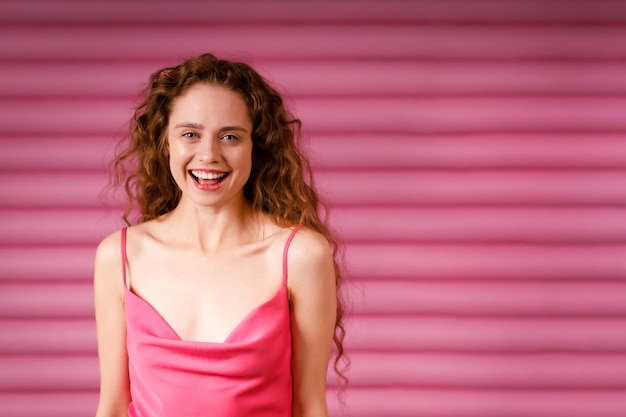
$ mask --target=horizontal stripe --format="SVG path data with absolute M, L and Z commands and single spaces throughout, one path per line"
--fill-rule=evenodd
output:
M 274 0 L 259 2 L 247 0 L 230 3 L 214 2 L 177 1 L 177 8 L 185 13 L 172 13 L 171 7 L 166 3 L 151 4 L 149 8 L 140 3 L 133 2 L 113 1 L 106 4 L 74 2 L 64 0 L 56 2 L 54 8 L 49 2 L 30 0 L 26 3 L 14 0 L 5 2 L 5 11 L 0 21 L 11 22 L 36 22 L 73 23 L 77 21 L 98 23 L 105 22 L 141 22 L 160 23 L 164 21 L 181 23 L 200 22 L 223 23 L 242 22 L 298 22 L 325 21 L 358 22 L 369 21 L 416 22 L 444 20 L 448 22 L 477 22 L 482 23 L 486 21 L 513 22 L 527 21 L 540 22 L 560 21 L 585 23 L 590 21 L 619 22 L 626 20 L 626 7 L 619 2 L 603 0 L 594 2 L 592 6 L 584 1 L 545 0 L 537 3 L 519 0 L 509 0 L 505 2 L 442 0 L 399 1 L 363 0 L 356 2 L 339 2 L 323 0 L 312 3 Z
M 594 279 L 621 280 L 625 279 L 626 259 L 623 255 L 626 250 L 626 244 L 600 245 L 531 245 L 513 244 L 509 245 L 491 244 L 470 245 L 422 244 L 355 244 L 346 246 L 346 260 L 350 275 L 362 279 L 390 278 L 418 280 L 427 279 L 453 279 L 542 280 L 588 279 L 591 275 Z M 61 281 L 88 281 L 92 275 L 95 250 L 94 246 L 62 246 L 58 247 L 0 247 L 0 277 L 3 281 L 26 280 Z
M 624 133 L 536 133 L 531 136 L 523 133 L 513 134 L 498 133 L 488 134 L 406 134 L 389 132 L 385 133 L 318 133 L 304 139 L 300 142 L 317 170 L 386 169 L 444 169 L 448 170 L 467 169 L 602 169 L 626 169 L 626 153 L 624 149 Z M 0 165 L 4 171 L 104 171 L 113 156 L 117 137 L 105 134 L 67 135 L 52 137 L 45 134 L 20 136 L 1 142 Z
M 622 417 L 626 402 L 622 390 L 526 390 L 428 389 L 415 389 L 401 387 L 390 389 L 351 389 L 345 394 L 343 407 L 331 390 L 328 396 L 330 415 L 341 415 L 348 412 L 350 416 L 369 417 L 414 417 L 418 414 L 422 417 L 465 417 L 472 414 L 487 417 L 501 417 L 505 415 L 513 415 L 523 417 L 549 416 L 554 417 L 596 417 L 600 414 L 604 417 Z M 4 415 L 17 415 L 25 417 L 54 416 L 73 417 L 81 417 L 94 413 L 97 401 L 97 393 L 94 389 L 62 392 L 19 392 L 0 393 L 0 412 Z
M 440 61 L 406 60 L 383 62 L 375 59 L 356 62 L 330 60 L 298 62 L 253 58 L 259 69 L 276 87 L 290 97 L 401 96 L 446 95 L 515 95 L 519 94 L 542 95 L 605 95 L 613 96 L 626 93 L 626 79 L 621 76 L 626 70 L 626 64 L 620 61 L 586 61 L 582 62 L 528 61 L 513 62 L 507 61 L 454 60 Z M 0 62 L 0 87 L 5 97 L 106 97 L 118 98 L 133 97 L 147 84 L 150 74 L 159 66 L 172 64 L 166 58 L 148 62 L 138 61 L 111 62 L 107 61 L 68 63 L 60 60 L 46 63 L 47 77 L 41 77 L 41 62 Z M 17 74 L 21 82 L 14 82 Z
M 447 59 L 452 58 L 499 59 L 613 59 L 626 57 L 626 44 L 613 40 L 626 38 L 626 29 L 620 26 L 604 27 L 600 30 L 593 26 L 548 25 L 527 27 L 486 25 L 416 25 L 396 23 L 382 25 L 374 23 L 353 25 L 333 24 L 317 25 L 267 25 L 260 31 L 258 26 L 245 23 L 229 25 L 229 29 L 238 36 L 224 36 L 224 28 L 219 25 L 151 25 L 139 28 L 132 24 L 91 25 L 84 24 L 46 27 L 37 25 L 7 26 L 0 28 L 0 45 L 4 59 L 18 60 L 127 59 L 167 59 L 174 63 L 180 57 L 186 57 L 209 51 L 222 56 L 243 59 L 251 55 L 264 58 L 299 59 L 341 59 L 370 58 L 385 59 L 412 58 Z
M 500 389 L 487 390 L 471 389 L 432 389 L 401 387 L 382 389 L 360 389 L 356 388 L 349 390 L 344 399 L 345 407 L 341 407 L 340 402 L 336 401 L 329 402 L 330 415 L 341 415 L 342 410 L 348 410 L 350 416 L 367 417 L 465 417 L 469 416 L 496 417 L 508 416 L 527 417 L 549 416 L 554 417 L 622 417 L 626 408 L 626 398 L 623 394 L 623 390 L 564 389 L 558 390 L 522 390 Z
M 470 317 L 471 311 L 454 316 L 445 315 L 437 316 L 438 311 L 434 311 L 429 315 L 386 315 L 387 311 L 372 311 L 372 316 L 350 314 L 346 324 L 347 332 L 345 346 L 349 355 L 367 353 L 381 356 L 401 354 L 431 355 L 437 352 L 490 355 L 552 353 L 593 354 L 622 354 L 626 349 L 626 334 L 622 331 L 626 323 L 626 318 L 600 317 L 580 317 L 577 311 L 573 317 L 531 316 L 538 311 L 528 311 L 529 316 L 521 317 L 504 316 Z M 89 318 L 53 318 L 59 314 L 50 303 L 38 308 L 40 313 L 47 307 L 53 312 L 48 316 L 41 315 L 39 319 L 26 319 L 28 313 L 17 319 L 0 319 L 0 355 L 71 355 L 96 354 L 96 330 L 92 311 L 71 311 L 76 315 Z M 73 301 L 72 305 L 78 310 L 79 304 Z M 366 372 L 356 369 L 352 372 Z
M 626 97 L 615 96 L 586 97 L 582 96 L 568 97 L 553 96 L 537 97 L 520 96 L 516 97 L 456 97 L 341 98 L 300 98 L 295 106 L 295 114 L 304 121 L 304 131 L 308 134 L 338 132 L 346 133 L 365 132 L 422 134 L 426 133 L 505 132 L 545 132 L 580 131 L 605 132 L 626 131 L 626 121 L 623 116 L 626 111 Z M 131 117 L 132 101 L 124 99 L 55 99 L 17 99 L 0 101 L 0 132 L 7 134 L 47 134 L 64 133 L 81 134 L 106 133 L 115 137 L 123 134 Z
M 589 318 L 617 318 L 626 316 L 626 304 L 622 302 L 626 285 L 624 281 L 602 281 L 598 279 L 586 281 L 516 281 L 490 280 L 446 281 L 442 280 L 424 281 L 395 281 L 385 275 L 378 279 L 369 281 L 350 281 L 346 283 L 348 311 L 359 317 L 364 315 L 373 320 L 379 314 L 389 321 L 396 317 L 401 322 L 411 316 L 428 316 L 435 315 L 464 317 L 471 316 L 499 316 L 521 318 L 525 316 L 539 320 L 552 317 Z M 86 274 L 83 279 L 74 283 L 67 282 L 43 281 L 47 276 L 42 273 L 40 282 L 4 282 L 0 284 L 0 318 L 93 318 L 93 290 L 90 276 Z
M 348 374 L 353 387 L 390 387 L 397 386 L 430 388 L 539 389 L 626 389 L 626 376 L 622 371 L 626 365 L 626 354 L 548 354 L 544 353 L 532 354 L 481 355 L 437 353 L 433 354 L 411 353 L 378 354 L 374 353 L 353 353 L 351 357 L 352 366 Z M 23 356 L 0 356 L 0 367 L 4 370 L 0 376 L 0 390 L 22 391 L 35 390 L 81 390 L 98 388 L 98 360 L 96 355 L 65 357 Z
M 345 243 L 370 242 L 461 243 L 521 243 L 561 244 L 626 243 L 626 211 L 618 207 L 578 207 L 574 206 L 554 207 L 433 207 L 417 206 L 413 207 L 375 206 L 360 205 L 356 206 L 331 206 L 330 223 Z M 120 211 L 96 208 L 80 209 L 5 209 L 0 211 L 0 245 L 56 245 L 97 244 L 103 237 L 123 226 Z
M 333 205 L 375 205 L 382 206 L 405 205 L 498 205 L 537 206 L 550 205 L 609 206 L 626 204 L 626 170 L 478 170 L 458 171 L 436 170 L 351 170 L 347 171 L 324 171 L 317 174 L 317 185 L 323 198 Z M 104 203 L 119 204 L 101 193 L 109 180 L 104 172 L 92 171 L 76 172 L 0 172 L 0 208 L 85 208 L 102 207 Z
M 626 245 L 554 246 L 530 245 L 465 245 L 353 244 L 347 248 L 349 269 L 354 276 L 366 279 L 383 277 L 411 279 L 439 279 L 550 280 L 573 279 L 612 279 L 621 280 L 626 278 L 626 260 L 624 256 Z

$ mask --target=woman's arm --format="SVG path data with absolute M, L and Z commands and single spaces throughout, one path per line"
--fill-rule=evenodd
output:
M 128 370 L 128 362 L 126 348 L 126 332 L 121 251 L 120 232 L 116 232 L 103 240 L 96 250 L 94 278 L 95 308 L 99 361 L 100 365 L 100 394 L 96 417 L 128 417 L 128 408 L 130 401 Z
M 293 392 L 293 417 L 328 417 L 325 391 L 327 372 L 336 318 L 336 286 L 332 250 L 324 237 L 310 230 L 300 230 L 293 240 L 288 255 L 288 282 L 291 299 L 292 352 Z

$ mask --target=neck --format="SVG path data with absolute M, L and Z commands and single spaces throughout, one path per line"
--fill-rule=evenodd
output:
M 203 252 L 215 252 L 235 246 L 257 241 L 262 232 L 260 217 L 245 200 L 238 204 L 220 208 L 212 207 L 200 207 L 181 199 L 180 203 L 168 216 L 168 222 L 172 228 L 171 236 L 186 246 L 194 247 Z

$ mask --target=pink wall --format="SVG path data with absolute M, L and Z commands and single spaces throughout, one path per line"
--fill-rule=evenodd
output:
M 135 93 L 153 69 L 205 51 L 250 61 L 285 91 L 305 126 L 322 189 L 331 202 L 335 225 L 345 238 L 353 285 L 345 287 L 353 304 L 347 346 L 353 362 L 344 413 L 356 417 L 540 417 L 626 417 L 626 30 L 626 3 L 616 1 L 428 0 L 267 1 L 99 2 L 4 0 L 0 9 L 0 417 L 92 416 L 97 398 L 98 378 L 91 280 L 95 244 L 119 225 L 117 208 L 105 209 L 97 195 L 107 181 L 103 163 L 129 117 Z M 332 395 L 336 381 L 331 377 L 331 415 L 341 416 L 341 408 Z

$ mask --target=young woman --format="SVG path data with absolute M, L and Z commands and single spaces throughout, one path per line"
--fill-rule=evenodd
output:
M 296 146 L 300 123 L 288 113 L 279 94 L 247 64 L 225 61 L 206 54 L 152 74 L 144 99 L 134 114 L 128 140 L 114 162 L 116 183 L 124 187 L 130 200 L 124 219 L 133 225 L 104 238 L 96 252 L 94 284 L 101 383 L 97 417 L 218 416 L 222 417 L 287 416 L 327 417 L 325 390 L 327 368 L 334 340 L 338 359 L 343 353 L 342 307 L 336 295 L 341 279 L 335 256 L 337 244 L 318 214 L 319 198 L 310 184 L 310 166 Z M 139 211 L 137 222 L 128 221 L 130 214 Z

